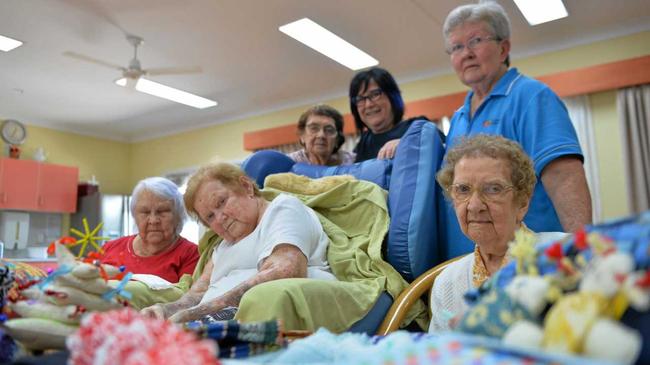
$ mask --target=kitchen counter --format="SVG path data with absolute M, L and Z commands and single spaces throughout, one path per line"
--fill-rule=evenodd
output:
M 42 246 L 28 246 L 27 248 L 21 249 L 5 249 L 2 256 L 3 258 L 13 260 L 27 262 L 41 262 L 56 261 L 56 257 L 48 257 L 46 251 L 48 247 Z
M 36 262 L 51 263 L 56 263 L 58 259 L 54 258 L 48 258 L 44 259 L 34 258 L 20 258 L 4 257 L 4 259 L 15 261 L 30 263 Z

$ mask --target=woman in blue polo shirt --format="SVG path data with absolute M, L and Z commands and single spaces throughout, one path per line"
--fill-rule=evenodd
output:
M 583 158 L 577 137 L 564 104 L 552 90 L 542 83 L 520 74 L 516 68 L 509 68 L 510 34 L 510 25 L 508 17 L 502 7 L 494 2 L 483 2 L 458 7 L 451 11 L 444 22 L 443 31 L 447 52 L 450 56 L 452 65 L 460 81 L 471 88 L 467 95 L 464 105 L 455 112 L 447 139 L 447 150 L 459 143 L 463 136 L 472 136 L 480 133 L 497 134 L 519 142 L 527 154 L 532 158 L 538 179 L 525 222 L 533 231 L 558 231 L 573 232 L 591 221 L 591 199 L 582 164 Z M 453 209 L 448 206 L 447 219 L 448 240 L 457 252 L 449 252 L 452 256 L 471 250 L 472 244 L 460 232 Z

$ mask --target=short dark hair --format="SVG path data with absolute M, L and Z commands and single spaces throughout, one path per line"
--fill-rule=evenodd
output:
M 353 115 L 357 130 L 360 134 L 365 126 L 360 117 L 355 100 L 360 91 L 366 89 L 370 80 L 374 80 L 380 88 L 388 97 L 392 108 L 393 117 L 393 126 L 401 121 L 404 113 L 404 104 L 399 87 L 391 74 L 385 69 L 378 67 L 373 68 L 359 72 L 353 78 L 350 83 L 349 94 L 350 108 Z
M 300 134 L 304 133 L 308 119 L 313 115 L 321 116 L 331 118 L 334 122 L 337 132 L 336 144 L 332 152 L 333 154 L 337 152 L 341 146 L 345 143 L 345 139 L 343 130 L 344 126 L 344 122 L 343 117 L 339 111 L 329 105 L 323 104 L 319 104 L 311 107 L 302 113 L 298 121 L 298 133 Z

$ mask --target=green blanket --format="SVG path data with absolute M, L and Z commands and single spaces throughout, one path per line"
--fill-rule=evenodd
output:
M 381 257 L 382 244 L 388 230 L 389 218 L 386 202 L 386 192 L 376 185 L 347 176 L 333 176 L 315 180 L 287 173 L 272 175 L 267 178 L 262 194 L 267 200 L 272 200 L 281 193 L 288 193 L 295 196 L 316 211 L 324 229 L 331 241 L 328 251 L 328 262 L 338 281 L 328 281 L 308 279 L 284 279 L 261 284 L 248 291 L 242 299 L 236 318 L 244 322 L 261 321 L 280 318 L 286 330 L 315 330 L 323 326 L 333 332 L 342 332 L 366 315 L 384 290 L 395 299 L 408 285 L 398 272 Z M 174 288 L 154 292 L 140 282 L 129 282 L 127 289 L 135 293 L 131 305 L 139 309 L 158 302 L 168 302 L 178 299 L 200 275 L 211 256 L 214 248 L 222 239 L 209 230 L 202 238 L 199 244 L 200 259 L 192 277 L 184 276 Z M 424 329 L 427 325 L 427 309 L 423 302 L 418 301 L 408 314 L 403 324 L 407 324 L 414 320 Z
M 287 330 L 315 330 L 322 326 L 334 332 L 343 332 L 367 314 L 384 290 L 394 298 L 409 285 L 398 272 L 381 257 L 382 244 L 388 230 L 389 218 L 386 202 L 386 193 L 376 185 L 347 176 L 335 176 L 314 180 L 288 173 L 269 176 L 265 182 L 264 198 L 271 200 L 281 193 L 291 193 L 317 212 L 324 229 L 331 241 L 327 255 L 329 264 L 338 281 L 328 281 L 308 279 L 284 279 L 258 285 L 247 292 L 242 299 L 236 318 L 242 321 L 261 321 L 280 318 Z M 405 324 L 417 319 L 421 327 L 426 326 L 426 306 L 420 300 L 407 315 Z

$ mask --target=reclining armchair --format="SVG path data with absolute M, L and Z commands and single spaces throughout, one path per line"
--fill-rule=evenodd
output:
M 415 121 L 400 141 L 394 160 L 370 160 L 351 165 L 330 167 L 296 163 L 281 153 L 274 151 L 259 151 L 243 162 L 242 169 L 262 187 L 267 176 L 278 173 L 288 172 L 313 178 L 338 175 L 352 175 L 358 179 L 372 182 L 387 190 L 387 202 L 390 221 L 387 234 L 383 244 L 383 257 L 402 277 L 406 282 L 410 282 L 436 265 L 447 259 L 444 255 L 446 251 L 439 242 L 438 229 L 438 211 L 442 196 L 440 189 L 435 180 L 435 175 L 440 166 L 444 152 L 443 144 L 436 126 L 428 121 Z M 354 332 L 376 333 L 395 299 L 388 292 L 383 292 L 364 317 L 352 325 L 348 330 Z

